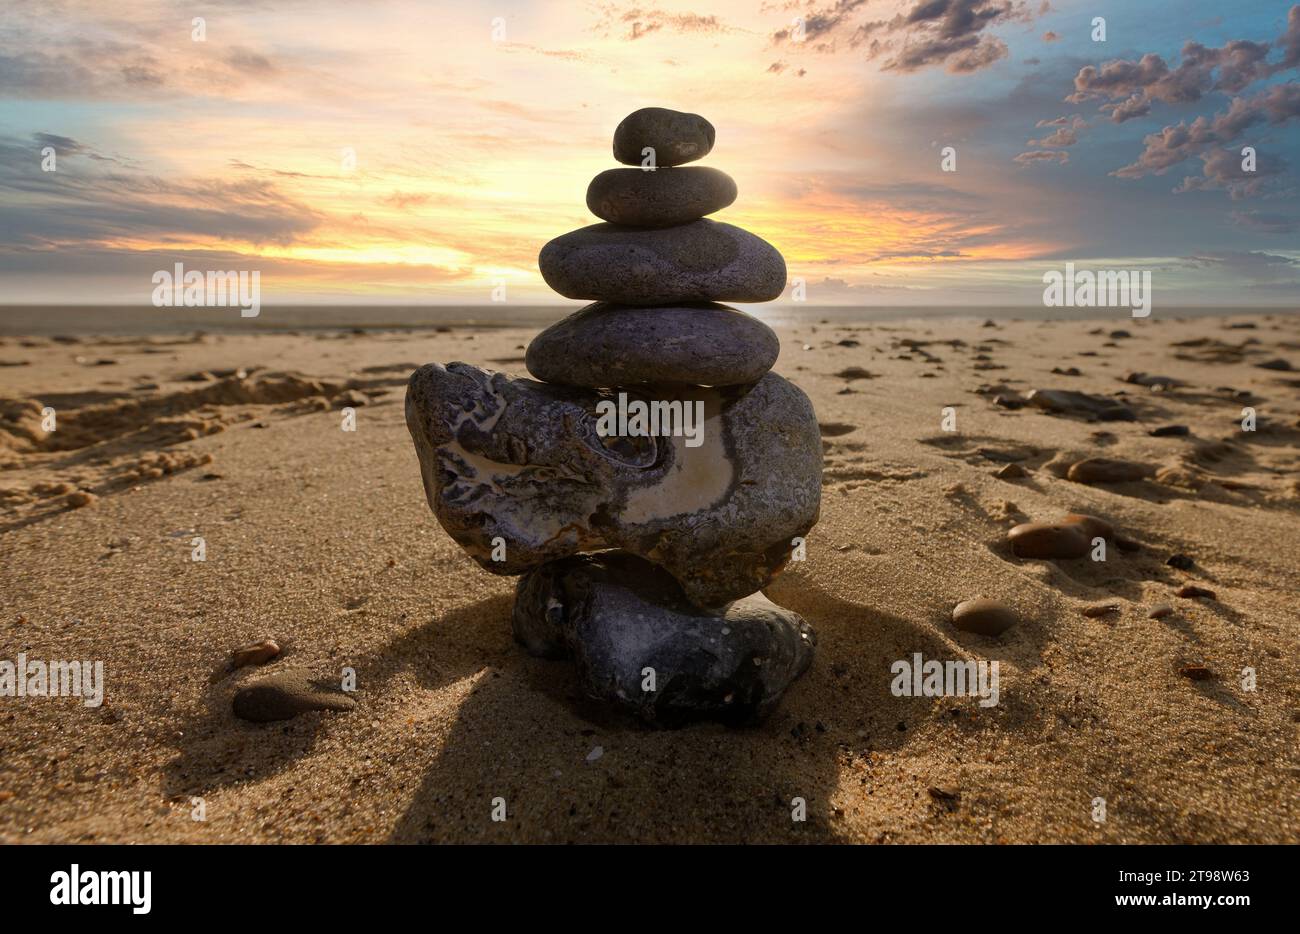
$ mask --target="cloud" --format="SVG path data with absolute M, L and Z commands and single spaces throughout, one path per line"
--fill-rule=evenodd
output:
M 788 70 L 790 66 L 785 61 L 778 61 L 771 64 L 766 70 L 769 73 L 776 74 L 780 74 Z M 791 73 L 796 77 L 802 78 L 807 74 L 806 69 L 799 68 Z
M 1270 45 L 1246 40 L 1233 40 L 1221 48 L 1208 48 L 1196 42 L 1188 42 L 1183 47 L 1180 64 L 1174 70 L 1156 53 L 1147 53 L 1139 61 L 1117 60 L 1106 63 L 1099 69 L 1090 65 L 1081 69 L 1074 79 L 1075 92 L 1066 99 L 1076 103 L 1100 97 L 1129 98 L 1131 102 L 1127 108 L 1111 109 L 1114 122 L 1121 122 L 1134 113 L 1138 104 L 1156 101 L 1172 104 L 1194 102 L 1210 91 L 1236 93 L 1274 73 L 1276 69 L 1265 61 Z
M 383 203 L 401 210 L 407 210 L 413 207 L 423 206 L 431 200 L 431 196 L 426 193 L 411 193 L 396 191 L 381 199 Z
M 774 42 L 780 43 L 788 41 L 806 42 L 828 36 L 837 31 L 841 25 L 849 21 L 851 14 L 865 4 L 866 0 L 837 0 L 832 6 L 819 10 L 815 10 L 808 15 L 799 17 L 799 23 L 778 31 L 772 37 Z
M 1136 92 L 1120 103 L 1107 103 L 1100 108 L 1104 112 L 1109 112 L 1113 122 L 1118 123 L 1144 116 L 1150 113 L 1150 100 L 1143 92 Z
M 585 51 L 574 49 L 552 49 L 539 47 L 528 43 L 508 42 L 502 42 L 499 47 L 508 53 L 521 52 L 526 52 L 557 59 L 574 62 L 592 62 L 596 59 Z
M 1022 0 L 921 0 L 890 20 L 856 21 L 854 16 L 864 5 L 864 0 L 837 0 L 832 5 L 815 9 L 796 24 L 773 33 L 773 44 L 803 45 L 815 52 L 834 53 L 842 42 L 850 48 L 865 48 L 867 60 L 882 59 L 882 71 L 913 72 L 929 67 L 943 67 L 953 73 L 968 73 L 982 69 L 1007 56 L 1007 44 L 986 32 L 992 26 L 1034 19 Z
M 1029 139 L 1026 145 L 1050 148 L 1060 148 L 1075 145 L 1079 138 L 1079 131 L 1088 126 L 1087 122 L 1078 114 L 1068 118 L 1063 116 L 1048 120 L 1041 120 L 1036 124 L 1036 128 L 1055 127 L 1054 132 L 1041 139 Z
M 1215 146 L 1223 146 L 1237 140 L 1246 129 L 1261 122 L 1280 125 L 1300 115 L 1300 84 L 1290 83 L 1274 86 L 1250 98 L 1233 98 L 1227 111 L 1218 113 L 1211 117 L 1199 116 L 1190 124 L 1181 122 L 1144 137 L 1144 149 L 1136 161 L 1111 173 L 1122 178 L 1139 178 L 1149 174 L 1160 175 L 1172 167 Z
M 1051 148 L 1058 148 L 1072 146 L 1078 142 L 1078 135 L 1075 130 L 1068 128 L 1060 128 L 1045 138 L 1028 140 L 1027 145 Z
M 154 98 L 170 99 L 185 95 L 221 99 L 235 90 L 257 90 L 272 83 L 282 96 L 294 80 L 304 91 L 320 93 L 322 81 L 302 65 L 312 57 L 309 48 L 296 41 L 280 47 L 294 50 L 283 65 L 272 52 L 240 43 L 239 37 L 260 34 L 230 20 L 242 11 L 226 10 L 220 27 L 214 18 L 208 41 L 191 41 L 190 13 L 177 17 L 156 2 L 99 4 L 82 2 L 6 3 L 0 36 L 0 96 L 37 100 L 130 100 L 137 103 Z M 301 6 L 296 0 L 285 0 L 284 5 Z
M 1300 265 L 1300 261 L 1285 256 L 1258 251 L 1241 252 L 1222 251 L 1202 253 L 1183 258 L 1188 265 L 1200 267 L 1220 267 L 1238 271 L 1266 271 L 1273 272 L 1287 270 Z
M 89 154 L 93 151 L 74 139 L 59 135 L 42 132 L 32 134 L 32 139 L 39 148 L 53 148 L 58 156 L 65 158 L 73 156 Z
M 282 70 L 263 54 L 239 46 L 220 51 L 204 48 L 205 43 L 193 43 L 200 51 L 187 56 L 167 48 L 132 39 L 92 39 L 51 34 L 22 41 L 20 32 L 15 39 L 0 32 L 0 96 L 37 99 L 139 99 L 142 94 L 217 96 L 226 91 L 279 76 Z
M 9 137 L 0 137 L 0 247 L 53 248 L 70 243 L 95 244 L 125 239 L 182 241 L 191 237 L 257 244 L 291 243 L 324 221 L 321 214 L 279 191 L 271 181 L 256 179 L 226 181 L 202 178 L 167 180 L 135 171 L 89 169 L 89 164 L 71 159 L 52 172 L 41 171 L 39 152 L 30 141 Z M 57 137 L 70 154 L 91 153 L 92 148 L 69 138 Z
M 809 282 L 807 288 L 808 293 L 820 301 L 836 297 L 848 297 L 882 293 L 923 291 L 924 287 L 909 284 L 853 283 L 838 277 L 823 277 L 820 282 Z
M 1226 189 L 1233 201 L 1269 193 L 1273 178 L 1285 172 L 1286 162 L 1281 157 L 1268 153 L 1257 154 L 1254 171 L 1248 172 L 1242 169 L 1243 157 L 1238 149 L 1229 149 L 1214 147 L 1199 154 L 1203 167 L 1202 176 L 1186 176 L 1173 193 L 1182 193 L 1199 190 Z
M 1074 77 L 1074 92 L 1066 98 L 1066 102 L 1077 103 L 1097 99 L 1109 100 L 1099 108 L 1108 113 L 1115 124 L 1146 115 L 1153 101 L 1174 104 L 1195 102 L 1212 90 L 1236 95 L 1256 82 L 1300 65 L 1300 4 L 1289 10 L 1287 30 L 1274 44 L 1234 39 L 1215 49 L 1194 41 L 1186 42 L 1181 51 L 1179 64 L 1173 68 L 1159 54 L 1149 53 L 1137 61 L 1119 59 L 1104 63 L 1101 67 L 1086 65 Z M 1280 61 L 1270 64 L 1267 59 L 1272 47 L 1282 48 L 1283 54 Z
M 256 269 L 261 273 L 263 294 L 290 288 L 292 283 L 308 283 L 336 294 L 334 286 L 364 287 L 371 297 L 398 288 L 406 295 L 430 286 L 452 284 L 477 284 L 481 277 L 471 268 L 456 266 L 414 265 L 361 261 L 333 260 L 326 262 L 245 253 L 232 250 L 197 249 L 184 247 L 131 250 L 93 246 L 72 246 L 55 251 L 38 251 L 7 248 L 0 244 L 0 272 L 10 282 L 26 276 L 91 279 L 97 288 L 106 285 L 119 297 L 147 303 L 153 287 L 151 276 L 158 270 L 171 270 L 177 261 L 189 269 L 209 270 Z
M 594 28 L 603 35 L 621 34 L 622 39 L 633 41 L 661 31 L 681 34 L 698 33 L 719 33 L 732 30 L 715 15 L 705 15 L 688 12 L 669 12 L 656 8 L 644 8 L 634 4 L 624 10 L 616 4 L 608 4 L 601 8 L 601 18 Z
M 1044 138 L 1027 140 L 1027 146 L 1036 146 L 1042 148 L 1061 148 L 1079 143 L 1079 131 L 1088 126 L 1088 121 L 1076 114 L 1072 117 L 1055 117 L 1051 120 L 1041 120 L 1034 125 L 1038 129 L 1046 129 L 1053 126 L 1055 130 Z M 1021 161 L 1033 161 L 1028 159 Z
M 245 75 L 268 75 L 278 71 L 277 67 L 264 55 L 242 47 L 234 47 L 222 58 L 227 66 Z
M 1243 282 L 1244 288 L 1275 293 L 1281 295 L 1295 295 L 1300 288 L 1300 278 L 1296 278 L 1296 271 L 1300 266 L 1300 260 L 1258 250 L 1236 252 L 1228 251 L 1198 253 L 1183 258 L 1182 265 L 1195 269 L 1211 269 L 1217 275 Z
M 32 150 L 43 153 L 46 148 L 52 148 L 59 160 L 83 157 L 99 162 L 114 163 L 126 166 L 128 162 L 113 156 L 109 156 L 73 138 L 45 132 L 37 132 L 31 135 Z M 27 149 L 23 141 L 11 139 L 9 145 L 22 149 Z M 15 150 L 10 148 L 11 154 Z
M 943 64 L 949 71 L 959 73 L 976 71 L 1006 56 L 1008 47 L 1002 40 L 982 34 L 986 28 L 996 24 L 1029 18 L 1022 5 L 1005 0 L 923 0 L 904 18 L 907 40 L 900 52 L 884 66 L 885 70 L 914 71 L 930 65 Z
M 982 213 L 989 205 L 988 199 L 982 195 L 945 184 L 939 184 L 928 181 L 866 181 L 857 173 L 835 175 L 825 174 L 818 183 L 819 188 L 854 203 L 854 210 L 869 211 L 894 205 L 904 205 L 909 209 L 924 213 L 964 217 L 979 226 L 989 219 Z
M 1014 157 L 1013 161 L 1022 165 L 1026 165 L 1041 162 L 1055 161 L 1059 164 L 1066 164 L 1069 160 L 1069 154 L 1059 150 L 1036 150 L 1023 152 Z
M 1275 42 L 1275 46 L 1283 50 L 1283 56 L 1279 66 L 1279 70 L 1300 67 L 1300 5 L 1295 5 L 1288 12 L 1288 25 L 1282 36 Z
M 883 251 L 873 254 L 872 258 L 878 260 L 901 259 L 927 259 L 958 258 L 966 255 L 959 249 L 944 249 L 942 250 L 903 250 Z
M 1244 288 L 1295 295 L 1300 286 L 1300 280 L 1296 275 L 1300 261 L 1287 256 L 1258 251 L 1210 251 L 1191 255 L 1182 259 L 1181 263 L 1184 267 L 1213 270 L 1215 275 L 1242 283 Z
M 1234 225 L 1250 231 L 1269 234 L 1291 234 L 1300 231 L 1300 217 L 1266 212 L 1253 211 L 1235 211 L 1231 213 L 1230 218 Z
M 1069 127 L 1077 130 L 1085 127 L 1089 124 L 1079 115 L 1074 115 L 1070 117 L 1060 116 L 1055 118 L 1040 120 L 1035 124 L 1036 128 L 1053 127 Z

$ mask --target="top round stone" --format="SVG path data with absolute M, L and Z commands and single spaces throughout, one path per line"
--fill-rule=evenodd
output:
M 654 151 L 654 165 L 670 167 L 698 160 L 709 153 L 715 141 L 715 129 L 707 120 L 696 114 L 679 112 L 663 108 L 651 107 L 636 111 L 624 119 L 616 129 L 613 140 L 613 155 L 620 163 L 640 167 L 647 155 L 642 151 L 648 147 Z

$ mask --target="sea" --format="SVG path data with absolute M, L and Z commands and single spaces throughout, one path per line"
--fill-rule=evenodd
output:
M 361 330 L 366 331 L 525 327 L 541 328 L 582 307 L 586 303 L 539 305 L 496 304 L 469 305 L 264 305 L 256 317 L 241 317 L 238 308 L 210 307 L 190 308 L 114 305 L 0 305 L 0 336 L 28 336 L 151 335 L 201 332 L 230 333 Z M 1099 320 L 1140 324 L 1125 308 L 1047 308 L 1040 306 L 853 306 L 786 303 L 736 306 L 775 326 L 808 324 L 851 326 L 887 321 L 952 319 L 956 318 L 1006 320 Z M 1165 308 L 1155 305 L 1150 318 L 1245 317 L 1255 319 L 1300 313 L 1300 305 L 1219 307 L 1203 306 Z

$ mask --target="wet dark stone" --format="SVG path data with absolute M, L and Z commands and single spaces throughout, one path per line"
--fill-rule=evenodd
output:
M 698 720 L 715 720 L 735 725 L 763 720 L 777 704 L 787 687 L 809 666 L 815 644 L 815 634 L 799 615 L 776 605 L 758 593 L 713 610 L 700 609 L 691 602 L 671 575 L 641 558 L 619 551 L 584 555 L 551 562 L 524 576 L 518 584 L 513 619 L 514 636 L 532 655 L 574 659 L 586 694 L 617 706 L 651 724 L 671 727 Z

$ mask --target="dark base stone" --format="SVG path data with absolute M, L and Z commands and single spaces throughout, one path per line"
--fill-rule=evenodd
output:
M 705 719 L 737 725 L 761 721 L 772 711 L 787 688 L 810 665 L 816 635 L 799 615 L 776 605 L 758 593 L 712 611 L 693 606 L 670 574 L 641 558 L 619 551 L 554 560 L 527 574 L 519 581 L 513 615 L 514 636 L 532 655 L 574 659 L 585 690 L 594 698 L 612 703 L 653 725 L 670 727 Z M 653 691 L 644 687 L 650 675 L 653 668 Z

